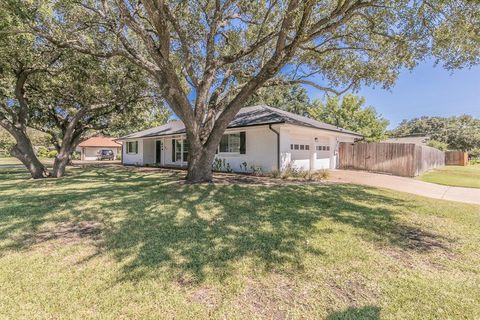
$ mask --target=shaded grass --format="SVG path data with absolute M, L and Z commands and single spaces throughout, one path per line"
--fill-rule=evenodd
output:
M 450 186 L 454 186 L 476 188 L 480 188 L 480 165 L 473 165 L 469 166 L 447 166 L 430 171 L 418 177 L 419 180 Z
M 181 172 L 138 172 L 121 168 L 72 169 L 63 179 L 32 180 L 20 169 L 0 169 L 0 318 L 160 318 L 168 319 L 229 318 L 257 318 L 402 319 L 473 318 L 480 313 L 480 276 L 478 268 L 480 260 L 480 207 L 435 200 L 355 185 L 318 185 L 310 184 L 290 186 L 222 185 L 186 185 L 179 182 Z

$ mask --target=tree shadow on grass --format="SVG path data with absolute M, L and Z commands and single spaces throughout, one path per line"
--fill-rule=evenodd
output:
M 302 270 L 305 254 L 320 255 L 324 253 L 308 245 L 308 239 L 320 232 L 328 234 L 329 230 L 319 230 L 315 225 L 325 219 L 351 226 L 366 240 L 398 247 L 407 250 L 429 250 L 430 246 L 412 246 L 412 233 L 419 244 L 437 236 L 402 223 L 397 216 L 408 204 L 399 199 L 384 195 L 371 188 L 353 185 L 327 185 L 263 186 L 229 185 L 187 185 L 178 183 L 178 173 L 135 172 L 113 168 L 98 168 L 77 171 L 62 179 L 47 181 L 47 191 L 33 193 L 29 190 L 15 193 L 0 201 L 1 215 L 4 222 L 0 226 L 0 238 L 20 233 L 22 236 L 0 250 L 25 249 L 36 241 L 31 241 L 45 222 L 62 223 L 67 222 L 75 224 L 84 221 L 93 221 L 103 226 L 96 254 L 112 254 L 123 267 L 119 281 L 136 281 L 162 272 L 181 279 L 182 283 L 201 282 L 211 275 L 222 279 L 232 274 L 235 263 L 245 258 L 250 259 L 261 269 L 288 272 Z M 51 212 L 68 212 L 56 215 Z M 77 230 L 70 226 L 66 230 Z
M 327 316 L 326 320 L 380 320 L 380 308 L 375 306 L 364 306 L 366 307 L 357 308 L 351 307 L 343 311 L 335 312 Z

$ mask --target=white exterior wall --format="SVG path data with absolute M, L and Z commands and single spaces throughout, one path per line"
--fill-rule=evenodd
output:
M 304 170 L 310 170 L 331 169 L 336 167 L 339 142 L 354 142 L 354 136 L 323 130 L 284 124 L 276 124 L 271 127 L 280 133 L 280 162 L 281 170 L 286 169 L 289 165 Z M 267 126 L 256 126 L 233 129 L 229 129 L 224 133 L 246 132 L 246 154 L 219 153 L 214 157 L 225 160 L 233 171 L 241 172 L 245 170 L 242 166 L 245 161 L 249 172 L 252 166 L 261 168 L 262 172 L 269 172 L 277 169 L 277 135 Z M 126 154 L 126 142 L 124 142 L 123 163 L 133 165 L 155 164 L 155 140 L 163 140 L 163 145 L 161 161 L 160 165 L 169 166 L 187 166 L 187 162 L 172 162 L 172 138 L 179 139 L 186 138 L 183 136 L 151 138 L 139 141 L 138 154 Z M 300 144 L 309 145 L 309 150 L 291 150 L 290 144 Z M 328 146 L 329 150 L 316 151 L 316 145 Z
M 120 149 L 121 148 L 111 147 L 80 147 L 81 157 L 82 160 L 86 160 L 89 161 L 93 160 L 97 160 L 97 155 L 100 150 L 112 150 L 114 154 L 115 160 L 117 157 L 117 155 Z
M 122 162 L 123 164 L 132 165 L 144 165 L 143 158 L 143 140 L 138 139 L 140 140 L 131 140 L 123 141 L 123 147 Z M 131 142 L 136 141 L 138 141 L 138 153 L 134 154 L 135 153 L 127 153 L 127 142 Z
M 255 126 L 255 127 L 232 129 L 227 130 L 226 133 L 233 133 L 245 131 L 245 143 L 246 150 L 245 154 L 239 154 L 219 153 L 214 157 L 221 159 L 223 159 L 230 164 L 230 168 L 234 171 L 241 172 L 245 170 L 240 166 L 246 161 L 248 171 L 251 171 L 252 166 L 261 168 L 262 172 L 268 172 L 277 169 L 277 137 L 275 133 L 270 130 L 268 126 Z M 278 131 L 278 127 L 273 126 L 274 129 Z
M 336 168 L 336 159 L 338 152 L 338 142 L 354 142 L 355 137 L 348 135 L 329 131 L 290 125 L 285 125 L 281 127 L 281 167 L 283 171 L 289 166 L 303 170 L 310 170 L 314 171 L 322 169 L 331 169 Z M 298 144 L 309 145 L 309 150 L 290 150 L 292 145 Z M 330 150 L 316 150 L 316 146 L 328 146 Z

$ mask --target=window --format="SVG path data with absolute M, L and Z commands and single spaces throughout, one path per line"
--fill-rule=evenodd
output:
M 318 151 L 330 151 L 330 146 L 316 146 L 315 150 L 316 149 Z
M 188 157 L 189 145 L 187 140 L 183 140 L 183 161 L 187 161 L 188 159 Z
M 290 146 L 291 150 L 309 150 L 309 145 L 307 144 L 291 144 Z
M 176 139 L 174 139 L 173 141 L 172 139 L 174 151 L 173 154 L 173 162 L 182 161 L 182 146 L 181 142 L 183 141 Z
M 129 141 L 131 142 L 127 142 L 126 146 L 127 148 L 126 152 L 128 153 L 126 154 L 137 154 L 138 152 L 138 141 Z
M 222 153 L 234 153 L 245 154 L 245 132 L 238 132 L 240 133 L 224 134 L 222 137 L 219 147 L 219 152 Z

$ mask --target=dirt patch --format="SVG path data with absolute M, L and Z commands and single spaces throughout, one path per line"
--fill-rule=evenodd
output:
M 265 283 L 256 282 L 252 279 L 246 279 L 244 289 L 233 303 L 237 309 L 244 318 L 277 319 L 285 319 L 289 318 L 289 311 L 300 306 L 304 309 L 308 309 L 308 305 L 304 303 L 311 294 L 312 290 L 311 286 L 307 284 L 299 284 L 290 279 L 286 276 L 275 274 Z
M 77 223 L 61 223 L 56 225 L 55 227 L 40 231 L 29 237 L 24 238 L 23 241 L 24 245 L 34 245 L 43 243 L 52 240 L 59 241 L 64 244 L 74 243 L 79 241 L 90 240 L 96 240 L 100 237 L 101 227 L 97 221 L 81 221 Z
M 379 289 L 377 288 L 368 286 L 367 281 L 362 279 L 359 275 L 359 277 L 354 279 L 340 280 L 331 280 L 328 282 L 328 286 L 333 293 L 335 297 L 346 305 L 357 307 L 362 306 L 369 303 L 373 303 L 377 300 L 380 295 Z
M 213 310 L 220 304 L 221 300 L 221 294 L 216 289 L 207 287 L 201 287 L 194 290 L 190 293 L 189 301 L 194 303 L 198 303 L 209 309 Z
M 417 227 L 402 227 L 397 232 L 397 236 L 403 247 L 407 249 L 423 252 L 427 252 L 439 249 L 444 250 L 450 250 L 450 243 L 453 242 L 453 239 L 447 239 L 446 237 L 421 229 Z

